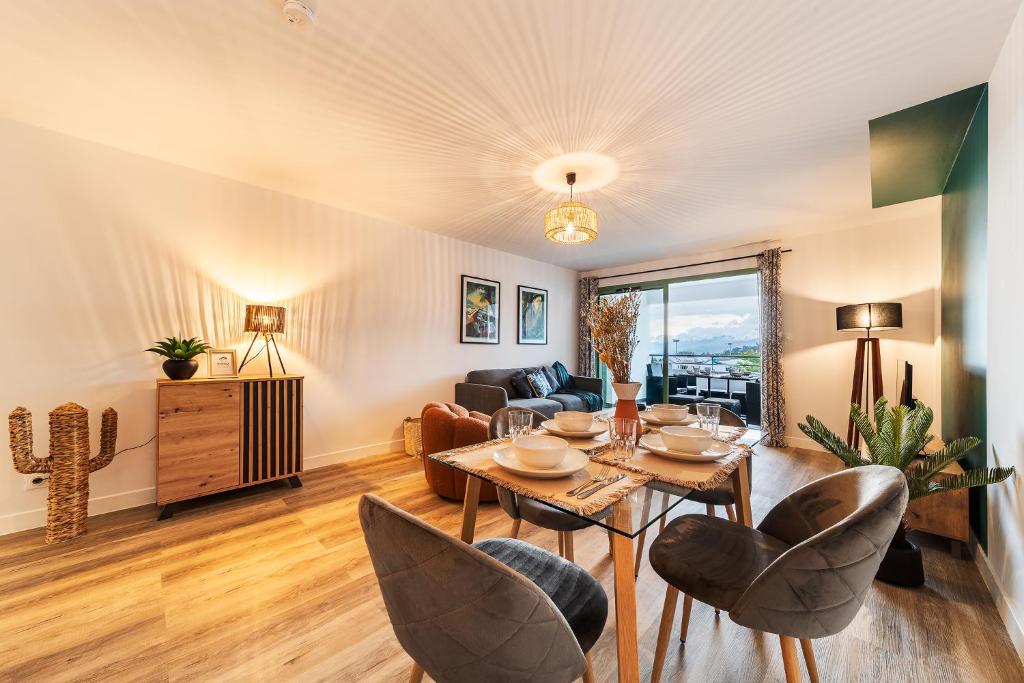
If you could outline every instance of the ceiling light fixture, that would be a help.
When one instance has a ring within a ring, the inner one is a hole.
[[[315,23],[315,11],[312,6],[300,0],[285,0],[282,6],[282,12],[285,18],[290,24],[300,27],[304,27]]]
[[[576,172],[568,172],[566,176],[566,181],[569,185],[570,197],[569,201],[560,203],[545,214],[545,238],[560,244],[583,244],[595,240],[598,236],[599,221],[597,213],[584,203],[573,199],[573,186],[576,181]]]

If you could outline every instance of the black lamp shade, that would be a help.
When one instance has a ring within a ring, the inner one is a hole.
[[[882,330],[902,328],[902,303],[871,303],[841,306],[836,308],[836,323],[838,331],[853,330]]]

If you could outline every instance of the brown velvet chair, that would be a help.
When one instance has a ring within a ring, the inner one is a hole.
[[[489,416],[475,412],[471,413],[462,407],[452,403],[432,402],[425,405],[421,413],[421,436],[423,452],[422,459],[426,481],[432,490],[443,498],[460,501],[464,499],[466,484],[466,476],[452,468],[429,459],[428,455],[488,440]],[[482,482],[480,493],[480,502],[492,502],[497,500],[497,493],[493,484]]]

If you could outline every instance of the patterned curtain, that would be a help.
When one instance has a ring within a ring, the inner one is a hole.
[[[775,248],[761,253],[756,257],[759,271],[762,380],[761,396],[762,406],[762,429],[765,433],[763,444],[774,447],[786,446],[784,438],[786,418],[782,361],[781,292],[781,249]]]
[[[579,279],[579,291],[578,295],[579,307],[577,375],[585,377],[595,377],[597,370],[595,364],[593,340],[587,322],[592,306],[596,303],[598,295],[598,277],[587,277]]]

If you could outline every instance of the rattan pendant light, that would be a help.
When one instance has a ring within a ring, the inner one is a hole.
[[[565,176],[570,189],[570,200],[559,204],[545,214],[545,235],[549,240],[561,244],[582,244],[593,241],[598,237],[599,221],[597,213],[583,202],[575,201],[572,193],[576,178],[576,172],[570,172]]]

